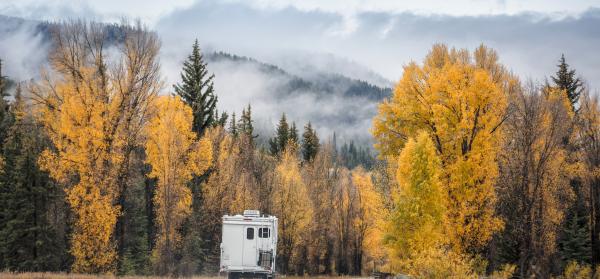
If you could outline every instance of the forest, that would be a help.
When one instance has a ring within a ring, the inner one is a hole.
[[[349,142],[339,146],[335,138],[320,137],[312,123],[295,123],[283,114],[267,142],[257,142],[251,103],[240,112],[216,110],[219,95],[198,42],[190,42],[189,55],[181,67],[180,83],[172,85],[164,82],[158,57],[161,45],[159,36],[140,23],[118,25],[123,34],[115,41],[114,26],[77,19],[49,26],[52,44],[47,67],[40,70],[40,79],[21,81],[3,75],[0,67],[0,270],[15,272],[62,272],[121,275],[153,275],[177,277],[218,274],[222,215],[240,213],[245,209],[255,209],[280,218],[277,266],[279,275],[368,275],[376,271],[422,278],[597,278],[600,274],[600,111],[598,97],[558,52],[556,71],[543,83],[522,79],[500,62],[500,54],[483,45],[471,50],[435,43],[422,61],[407,63],[392,92],[379,104],[371,132],[375,143],[373,149]]]

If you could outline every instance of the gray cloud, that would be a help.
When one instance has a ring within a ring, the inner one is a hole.
[[[177,46],[187,46],[179,42],[191,42],[193,38],[198,38],[206,46],[249,56],[277,64],[285,59],[276,58],[282,53],[326,53],[349,60],[358,65],[365,65],[390,80],[396,80],[401,76],[402,66],[412,60],[420,62],[433,43],[442,42],[458,47],[473,48],[482,43],[498,50],[502,61],[520,76],[542,79],[555,71],[555,64],[561,53],[565,54],[569,62],[595,87],[600,87],[599,56],[596,52],[600,36],[600,9],[591,9],[575,17],[556,18],[536,13],[524,13],[516,15],[472,16],[455,17],[438,15],[424,16],[407,13],[395,14],[382,12],[376,13],[360,13],[355,15],[356,29],[347,35],[334,32],[346,19],[339,14],[316,11],[301,11],[291,8],[275,10],[255,9],[245,5],[203,1],[187,9],[175,12],[159,21],[156,26],[165,43],[165,47],[169,47],[170,42],[177,42]]]
[[[12,18],[1,18],[3,23],[0,27],[0,57],[3,61],[3,74],[15,80],[22,81],[39,77],[41,67],[46,64],[48,51],[49,47],[42,34],[37,31],[35,22],[28,21]]]
[[[563,52],[569,63],[588,81],[592,88],[600,88],[600,56],[597,51],[600,40],[600,9],[590,9],[576,16],[557,16],[535,13],[521,13],[514,15],[463,16],[419,15],[408,12],[366,12],[358,10],[349,15],[321,9],[297,9],[292,5],[283,5],[278,9],[262,8],[233,1],[204,0],[175,10],[152,23],[163,41],[161,56],[164,74],[169,84],[178,81],[181,64],[190,50],[193,40],[198,38],[206,52],[217,50],[253,57],[279,66],[298,76],[314,78],[325,72],[335,72],[381,85],[398,80],[402,73],[402,67],[411,61],[421,61],[434,43],[442,42],[452,46],[472,49],[482,43],[498,50],[502,62],[521,77],[542,80],[555,72],[558,59]],[[274,89],[286,82],[285,78],[262,73],[251,66],[221,62],[209,64],[210,70],[216,74],[216,87],[220,100],[219,109],[238,112],[250,102],[261,133],[270,133],[283,111],[300,125],[310,120],[314,122],[321,133],[328,136],[335,130],[346,138],[369,138],[370,118],[376,113],[376,104],[370,101],[333,95],[317,98],[314,92],[300,92],[282,99]],[[14,34],[0,33],[0,57],[6,57],[8,74],[24,79],[31,76],[44,58],[38,49],[39,41],[29,28],[21,28]],[[357,118],[346,123],[337,123],[336,117],[350,111]],[[84,16],[94,14],[84,5]],[[64,12],[71,16],[73,11]]]

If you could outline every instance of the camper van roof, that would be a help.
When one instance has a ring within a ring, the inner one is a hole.
[[[250,217],[259,217],[260,215],[260,211],[258,210],[244,210],[243,215],[243,216]]]
[[[275,216],[261,216],[257,215],[251,216],[243,215],[237,214],[239,215],[224,215],[223,217],[223,221],[227,223],[233,222],[236,223],[241,222],[245,223],[252,222],[256,222],[260,223],[265,222],[270,222],[277,219]]]

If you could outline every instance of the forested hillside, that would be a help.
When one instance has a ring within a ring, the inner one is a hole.
[[[369,132],[371,118],[375,115],[377,103],[391,94],[391,88],[375,86],[368,82],[349,78],[332,72],[313,72],[308,76],[303,77],[293,74],[275,65],[262,62],[252,58],[218,51],[211,51],[204,54],[210,72],[215,74],[215,87],[220,92],[218,108],[229,112],[240,111],[250,103],[257,109],[254,114],[259,142],[266,142],[273,131],[273,126],[282,114],[286,113],[292,120],[305,122],[312,121],[325,139],[331,140],[335,132],[341,144],[353,142],[358,146],[372,150],[372,137]],[[0,15],[0,36],[8,38],[15,36],[22,37],[23,43],[37,46],[29,59],[28,72],[33,72],[37,75],[40,69],[46,62],[46,57],[51,48],[51,29],[58,23],[32,21]],[[106,37],[105,47],[108,48],[124,41],[125,32],[119,24],[103,24]],[[177,59],[172,57],[162,57],[158,56],[162,63],[169,59]],[[307,102],[312,102],[314,106],[303,106]]]
[[[407,64],[393,91],[341,76],[324,74],[321,79],[305,79],[254,59],[222,53],[202,53],[199,42],[190,42],[189,53],[179,70],[178,82],[166,85],[160,62],[160,37],[140,24],[107,25],[83,20],[43,25],[49,47],[45,67],[34,80],[22,81],[2,74],[6,67],[0,66],[0,271],[62,271],[97,274],[187,276],[198,274],[218,274],[222,216],[254,209],[280,218],[276,271],[282,275],[368,275],[375,271],[425,278],[551,278],[591,278],[600,263],[600,224],[598,190],[600,186],[600,109],[598,100],[562,55],[554,72],[545,84],[521,79],[500,62],[500,53],[483,45],[472,50],[455,48],[442,44],[434,44],[423,61]],[[232,84],[241,90],[237,96],[224,96],[217,83],[219,75],[240,75],[238,68],[277,80],[262,88],[293,106],[277,104],[277,120],[268,133],[257,130],[256,114],[269,108],[249,101],[241,111],[218,109],[224,98],[242,98],[248,83]],[[335,133],[322,135],[320,124],[341,125],[372,134],[375,150],[347,139],[339,142]],[[300,120],[293,115],[306,107],[327,108],[320,104],[336,100],[337,104],[354,104],[322,113],[332,118]],[[373,122],[372,131],[359,123]],[[371,115],[362,107],[377,107]]]

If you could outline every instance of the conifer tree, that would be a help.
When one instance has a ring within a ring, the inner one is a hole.
[[[559,68],[555,76],[551,77],[556,87],[566,92],[568,98],[574,110],[577,111],[576,107],[580,96],[583,89],[583,82],[576,76],[576,72],[574,69],[570,69],[567,63],[563,54],[561,57],[557,66]]]
[[[214,94],[214,90],[213,83],[214,75],[209,75],[206,64],[200,51],[197,39],[193,46],[192,52],[184,63],[181,75],[182,83],[173,86],[175,91],[192,109],[193,113],[193,123],[192,127],[194,132],[199,136],[203,135],[204,131],[216,121],[216,108],[217,98]]]
[[[309,121],[306,126],[305,124],[302,143],[302,153],[304,161],[311,161],[316,155],[319,149],[319,140],[316,131],[312,127],[311,123]]]
[[[7,89],[9,82],[8,78],[2,75],[2,61],[0,58],[0,147],[2,146],[4,138],[5,138],[7,129],[8,114],[8,110],[9,106],[5,98],[8,96]],[[0,161],[2,160],[0,156]]]
[[[236,122],[236,116],[235,111],[233,114],[232,112],[232,117],[230,121],[229,128],[229,132],[232,136],[236,137],[238,134],[238,126]]]
[[[239,125],[238,130],[242,133],[247,136],[251,144],[253,144],[253,140],[258,136],[254,134],[254,130],[252,117],[251,112],[251,107],[249,103],[247,108],[243,109],[242,114]]]
[[[283,113],[277,127],[275,136],[269,140],[270,149],[271,155],[278,156],[284,151],[289,139],[289,126],[286,118],[285,113]]]
[[[228,112],[222,112],[220,116],[217,121],[216,120],[213,126],[218,126],[225,127],[226,124],[229,116],[227,113]],[[219,115],[218,111],[216,111],[215,115]]]
[[[63,252],[56,245],[55,231],[49,222],[48,209],[53,197],[55,187],[46,173],[41,171],[38,166],[37,159],[45,147],[47,141],[31,116],[26,114],[26,109],[19,84],[17,86],[15,98],[10,110],[11,125],[8,127],[7,136],[1,151],[5,159],[5,168],[0,178],[3,190],[0,194],[1,212],[4,219],[0,226],[0,256],[3,260],[2,268],[15,271],[40,271],[57,270]]]
[[[561,242],[561,251],[564,262],[576,261],[579,263],[589,263],[591,259],[591,246],[588,227],[587,226],[587,221],[585,216],[580,216],[577,211],[574,211],[572,216],[566,220],[566,227],[564,230],[564,235]]]
[[[295,122],[292,122],[292,125],[290,126],[289,135],[289,140],[297,144],[299,140],[298,135],[298,130],[297,130]]]

